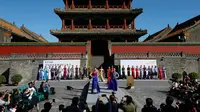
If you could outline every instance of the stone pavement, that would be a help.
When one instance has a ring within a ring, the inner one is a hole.
[[[71,105],[71,99],[74,97],[80,97],[81,95],[82,90],[87,83],[89,81],[85,80],[83,81],[81,80],[70,80],[66,81],[51,81],[49,82],[52,87],[55,87],[56,94],[55,95],[51,95],[49,96],[49,100],[44,101],[39,103],[38,108],[39,106],[39,112],[43,109],[43,107],[44,103],[48,101],[51,102],[52,102],[52,99],[55,99],[55,102],[52,107],[50,111],[51,112],[59,112],[58,109],[59,105],[62,104],[66,107],[67,106]],[[68,90],[67,91],[66,86],[70,86],[74,88],[74,90]],[[36,85],[36,87],[39,87],[40,82],[37,82]]]
[[[136,80],[135,83],[135,88],[130,90],[125,90],[124,87],[126,87],[126,81],[124,80],[119,80],[118,82],[120,90],[117,92],[117,96],[119,96],[119,101],[120,101],[123,94],[131,95],[133,98],[133,99],[138,106],[138,112],[142,111],[141,110],[141,109],[145,103],[145,99],[148,97],[152,98],[154,101],[154,105],[159,108],[159,106],[160,104],[165,102],[165,99],[167,95],[167,91],[169,90],[169,86],[168,81],[164,80],[165,81],[153,80]],[[71,99],[76,96],[80,97],[83,88],[87,83],[90,80],[69,80],[65,81],[51,81],[49,82],[52,87],[55,87],[56,93],[55,95],[51,95],[49,96],[50,100],[49,99],[50,103],[54,98],[56,102],[57,103],[53,105],[51,112],[57,112],[59,104],[63,104],[66,106],[65,107],[70,105],[71,103]],[[89,91],[88,98],[89,105],[93,105],[90,103],[96,102],[98,96],[97,94],[95,95],[89,93],[92,91]],[[107,90],[106,89],[106,84],[104,83],[100,83],[101,88],[103,88],[102,91],[106,93],[104,94],[111,94],[111,91]],[[5,87],[0,87],[0,91],[4,91],[7,89],[17,88],[15,87],[17,86],[3,86]],[[66,91],[66,86],[71,86],[76,89],[71,91],[67,90]],[[43,109],[43,104],[47,101],[44,101],[39,103],[39,110]],[[40,84],[39,80],[36,84],[36,87],[39,87]]]
[[[140,112],[142,108],[145,104],[145,99],[147,98],[151,98],[153,99],[154,107],[155,105],[158,109],[159,108],[161,103],[165,103],[166,95],[167,97],[167,92],[169,89],[170,85],[169,85],[167,80],[138,80],[136,81],[135,82],[135,87],[134,89],[128,90],[122,89],[123,91],[132,96],[133,99],[137,105],[137,111]],[[120,85],[123,85],[124,82],[120,82],[119,80]],[[175,98],[174,104],[174,106],[176,101],[177,101]]]

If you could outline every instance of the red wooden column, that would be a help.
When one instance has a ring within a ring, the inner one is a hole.
[[[109,4],[108,0],[106,0],[106,4],[105,8],[108,9],[109,9]]]
[[[109,20],[110,19],[106,19],[106,29],[110,29]]]
[[[65,26],[65,21],[66,20],[62,19],[62,29],[63,31],[66,27]]]
[[[92,7],[91,0],[89,0],[88,7],[88,9],[91,9]]]
[[[88,29],[91,30],[92,28],[92,26],[91,19],[89,19]]]
[[[132,4],[131,0],[129,0],[129,9],[132,9]]]
[[[72,0],[71,8],[74,9],[74,7],[75,9],[74,0]]]
[[[135,20],[133,20],[131,24],[132,28],[132,29],[136,29],[135,26]]]
[[[123,2],[122,9],[126,9],[126,4],[125,0],[123,0]]]
[[[71,23],[71,30],[74,30],[74,20],[72,18]]]
[[[68,0],[66,0],[65,9],[68,9],[69,7]]]
[[[127,29],[126,19],[124,19],[124,23],[123,28],[126,29]]]

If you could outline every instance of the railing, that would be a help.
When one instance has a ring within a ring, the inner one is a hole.
[[[105,5],[92,5],[92,8],[105,8]]]
[[[94,26],[93,24],[92,28],[97,29],[106,29],[106,26],[102,25],[104,26],[96,25]]]
[[[96,30],[101,29],[106,29],[106,25],[92,25],[92,28],[93,30],[98,29]],[[85,29],[88,29],[88,25],[75,25],[75,30],[78,29],[83,29],[81,30]],[[123,25],[110,25],[110,29],[123,29]],[[69,29],[72,27],[70,26],[66,26],[65,29]],[[143,32],[145,30],[140,30],[142,29],[138,30],[135,31],[139,32]],[[132,29],[132,28],[127,26],[127,29]]]
[[[4,60],[9,59],[7,60],[18,59],[22,60],[31,59],[78,59],[83,58],[83,53],[57,53],[41,54],[37,54],[31,53],[33,54],[20,53],[22,54],[16,54],[4,55],[0,54],[0,60]]]
[[[123,25],[110,25],[110,28],[114,29],[115,28],[123,28]]]
[[[75,28],[79,28],[78,29],[80,28],[83,29],[88,28],[88,25],[75,25]]]
[[[75,5],[75,8],[88,8],[88,6],[86,5]]]
[[[122,5],[110,5],[109,8],[116,8],[117,9],[122,8]]]

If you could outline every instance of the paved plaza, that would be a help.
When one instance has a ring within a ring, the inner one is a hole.
[[[152,98],[154,101],[154,105],[158,108],[161,103],[165,102],[166,94],[166,93],[169,89],[169,85],[167,80],[162,81],[154,80],[155,81],[149,80],[136,80],[134,89],[128,90],[123,89],[126,87],[126,81],[124,80],[120,80],[118,81],[119,87],[119,89],[116,95],[118,97],[118,101],[120,101],[122,96],[126,95],[124,94],[130,95],[132,96],[134,100],[138,107],[137,110],[140,112],[141,109],[145,103],[145,99],[148,97]],[[54,98],[56,102],[53,106],[51,110],[51,112],[57,112],[58,110],[58,106],[61,104],[65,104],[63,105],[67,106],[71,104],[71,99],[76,96],[80,97],[83,89],[85,85],[90,81],[88,80],[83,80],[85,81],[79,80],[71,80],[67,81],[50,81],[50,85],[53,87],[55,87],[56,93],[55,95],[51,95],[49,96],[49,100],[51,103]],[[90,108],[96,102],[98,95],[98,94],[91,94],[90,88],[91,90],[91,85],[90,83],[89,93],[88,91],[87,100],[88,104]],[[112,91],[107,90],[106,88],[107,88],[105,83],[100,83],[100,85],[102,93],[99,94],[107,94],[110,95]],[[47,101],[42,101],[44,102],[40,102],[38,106],[39,110],[43,109],[43,104]],[[76,89],[73,90],[68,90],[67,91],[66,86],[71,86]],[[1,87],[0,90],[5,90],[8,88],[14,88],[12,87]],[[36,85],[38,88],[41,82],[37,82]]]

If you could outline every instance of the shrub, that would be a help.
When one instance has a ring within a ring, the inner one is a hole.
[[[199,73],[193,72],[192,71],[189,75],[189,78],[192,80],[199,79],[200,77]]]
[[[0,76],[0,87],[1,85],[2,84],[6,82],[6,80],[5,76],[1,75]]]
[[[173,73],[172,76],[173,79],[181,79],[182,77],[183,76],[179,73]]]
[[[13,84],[17,84],[21,81],[23,77],[19,74],[17,74],[11,77],[11,82],[12,80]]]

